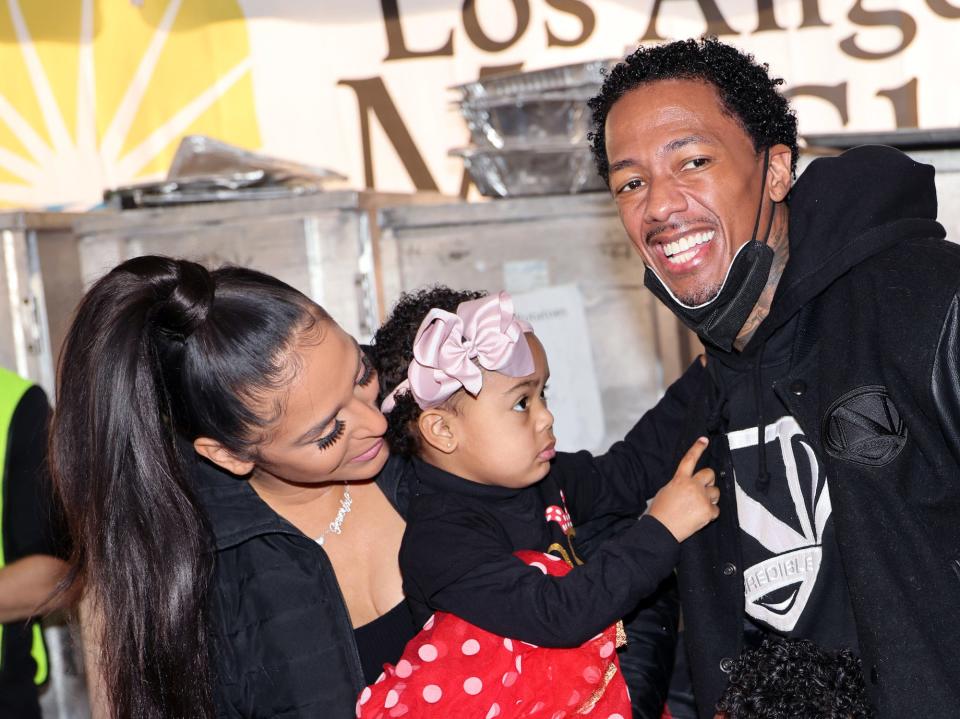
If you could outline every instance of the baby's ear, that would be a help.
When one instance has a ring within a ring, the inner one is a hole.
[[[437,451],[446,454],[452,453],[457,448],[457,440],[449,419],[449,413],[441,409],[436,408],[423,411],[417,421],[418,428],[423,441]]]

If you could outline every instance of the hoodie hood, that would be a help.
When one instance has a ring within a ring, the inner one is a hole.
[[[771,311],[745,349],[745,354],[760,347],[773,332],[790,320],[801,308],[854,266],[896,244],[922,238],[946,236],[943,227],[936,221],[937,201],[933,167],[919,162],[891,147],[872,145],[853,148],[836,157],[819,158],[811,162],[796,183],[789,196],[789,258],[772,303]]]

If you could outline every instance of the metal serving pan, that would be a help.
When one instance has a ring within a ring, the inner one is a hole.
[[[615,64],[615,60],[595,60],[588,62],[530,71],[497,75],[475,81],[454,86],[450,88],[461,93],[461,101],[471,101],[483,99],[503,98],[540,93],[577,87],[591,87],[598,90],[603,80],[603,70]]]
[[[481,194],[491,197],[513,197],[556,194],[569,194],[602,190],[606,189],[596,172],[590,149],[584,145],[553,144],[549,145],[534,145],[504,149],[471,147],[453,150],[449,154],[462,158],[466,168]]]
[[[581,87],[562,91],[553,91],[540,94],[525,94],[510,98],[498,98],[459,102],[460,111],[471,133],[472,142],[479,147],[503,149],[515,144],[538,143],[553,143],[584,144],[591,129],[591,113],[585,102],[597,91],[595,87]]]

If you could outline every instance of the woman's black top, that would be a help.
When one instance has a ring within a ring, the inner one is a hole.
[[[416,634],[419,628],[414,622],[409,605],[406,601],[401,601],[385,614],[370,622],[355,629],[354,635],[365,680],[368,685],[374,683],[383,671],[384,663],[396,664],[409,640]]]
[[[354,631],[332,564],[322,548],[269,508],[246,482],[198,461],[193,472],[198,497],[206,512],[214,540],[215,566],[210,593],[208,625],[211,633],[211,657],[215,678],[214,696],[217,718],[271,719],[353,719],[357,697],[366,684]],[[405,508],[405,462],[391,458],[377,479],[378,486],[402,516]]]

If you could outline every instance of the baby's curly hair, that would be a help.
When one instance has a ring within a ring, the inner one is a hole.
[[[406,378],[409,365],[413,358],[413,345],[418,330],[424,318],[431,309],[436,307],[453,313],[461,303],[487,296],[487,291],[457,291],[441,285],[437,285],[402,294],[385,323],[375,333],[372,343],[371,352],[380,380],[380,402],[401,382]],[[397,395],[394,409],[387,415],[388,425],[385,437],[392,453],[408,457],[418,454],[420,446],[419,434],[414,431],[415,423],[422,411],[408,392]]]
[[[808,719],[871,719],[874,715],[866,697],[860,659],[849,650],[834,652],[825,651],[812,641],[767,637],[758,649],[744,651],[734,664],[727,687],[715,708],[729,719],[793,719],[797,717]]]
[[[599,94],[587,101],[592,113],[593,130],[588,136],[598,172],[605,182],[609,182],[609,164],[605,144],[605,125],[609,112],[616,102],[628,92],[642,85],[661,80],[698,80],[714,86],[724,110],[739,123],[750,137],[756,153],[780,143],[789,146],[792,155],[791,171],[795,172],[799,151],[797,140],[797,119],[787,100],[777,89],[783,82],[782,78],[770,78],[767,64],[758,64],[753,57],[712,37],[689,39],[646,48],[640,47],[608,72]]]

